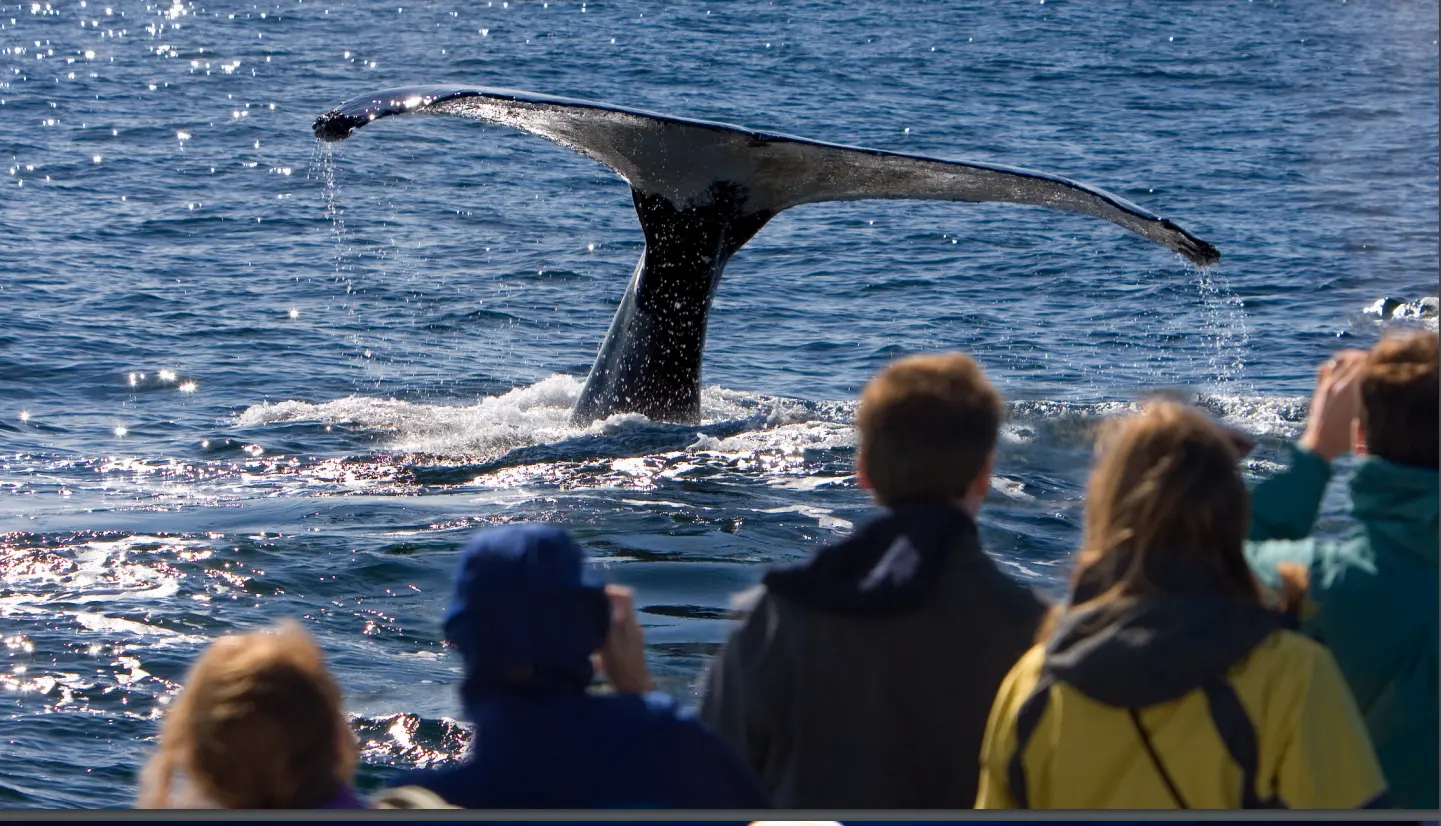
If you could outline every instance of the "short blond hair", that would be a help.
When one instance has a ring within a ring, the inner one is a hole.
[[[996,447],[1005,404],[999,392],[989,383],[977,362],[962,353],[909,356],[890,364],[869,382],[862,394],[857,418],[860,456],[877,501],[886,506],[911,502],[953,500],[963,497]]]
[[[336,796],[349,781],[358,757],[355,739],[342,712],[340,690],[327,671],[321,650],[299,625],[288,621],[273,631],[227,636],[214,641],[190,669],[185,685],[166,717],[158,748],[142,774],[140,808],[191,807],[205,803],[232,809],[318,808]],[[191,787],[180,801],[171,798],[171,782],[179,772]]]

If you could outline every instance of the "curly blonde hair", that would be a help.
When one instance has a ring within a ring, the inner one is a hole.
[[[317,808],[335,797],[350,780],[358,757],[356,740],[342,712],[341,691],[326,669],[322,650],[298,624],[288,621],[271,631],[222,637],[211,644],[190,669],[185,686],[167,714],[157,750],[142,773],[138,807],[147,808],[218,806],[230,809]],[[178,773],[188,781],[185,791],[172,799],[172,783]]]

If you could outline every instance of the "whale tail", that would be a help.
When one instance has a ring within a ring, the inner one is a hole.
[[[1219,260],[1218,249],[1170,221],[1103,190],[1065,178],[1031,170],[984,163],[949,160],[837,144],[530,92],[478,87],[406,87],[360,96],[319,117],[312,128],[321,141],[339,141],[377,119],[409,113],[445,114],[510,126],[545,138],[604,164],[629,183],[647,244],[573,413],[577,422],[627,411],[671,421],[695,421],[699,416],[700,363],[710,302],[727,260],[777,213],[800,204],[860,199],[913,199],[1011,203],[1048,207],[1106,219],[1205,267]]]

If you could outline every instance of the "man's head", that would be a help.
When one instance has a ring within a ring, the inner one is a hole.
[[[1360,384],[1361,399],[1359,421],[1366,453],[1401,464],[1430,468],[1438,468],[1438,428],[1438,397],[1441,393],[1441,386],[1438,382],[1438,335],[1431,332],[1386,337],[1368,352]]]
[[[1004,411],[1002,396],[989,384],[978,364],[966,355],[955,353],[905,357],[886,367],[863,389],[857,421],[860,440],[857,468],[862,484],[872,490],[879,504],[891,506],[917,502],[970,501],[978,504],[988,488],[990,465]]]
[[[454,596],[444,620],[445,637],[462,655],[466,673],[462,694],[467,703],[480,702],[498,692],[521,691],[585,690],[593,675],[591,656],[603,644],[610,626],[610,606],[602,580],[586,566],[584,550],[563,530],[541,524],[522,524],[484,530],[474,534],[463,553]]]

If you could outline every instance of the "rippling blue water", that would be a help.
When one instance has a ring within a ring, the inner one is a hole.
[[[1086,2],[938,3],[324,2],[147,4],[130,0],[0,4],[0,482],[0,698],[5,714],[0,806],[124,806],[166,703],[206,637],[301,616],[329,651],[366,748],[363,782],[373,787],[393,768],[446,760],[466,738],[453,698],[457,661],[441,648],[438,624],[458,543],[476,526],[519,519],[553,519],[580,534],[613,579],[636,587],[656,673],[680,694],[724,636],[728,594],[755,581],[766,563],[799,558],[864,515],[867,501],[850,478],[852,398],[875,369],[901,353],[959,347],[978,356],[1013,404],[983,539],[1014,574],[1056,592],[1078,532],[1090,424],[1155,386],[1181,387],[1264,439],[1250,472],[1262,474],[1301,421],[1313,365],[1335,346],[1374,341],[1382,323],[1365,309],[1383,296],[1412,302],[1437,292],[1437,8],[1416,2]],[[1170,217],[1222,249],[1223,263],[1207,274],[1107,223],[1034,208],[887,202],[816,205],[783,213],[729,265],[709,327],[704,426],[678,427],[624,417],[578,430],[566,418],[642,244],[626,186],[595,163],[523,134],[454,119],[408,118],[378,124],[330,154],[311,139],[310,120],[343,99],[384,86],[469,82],[578,97],[867,146],[1032,167],[1089,181]]]

